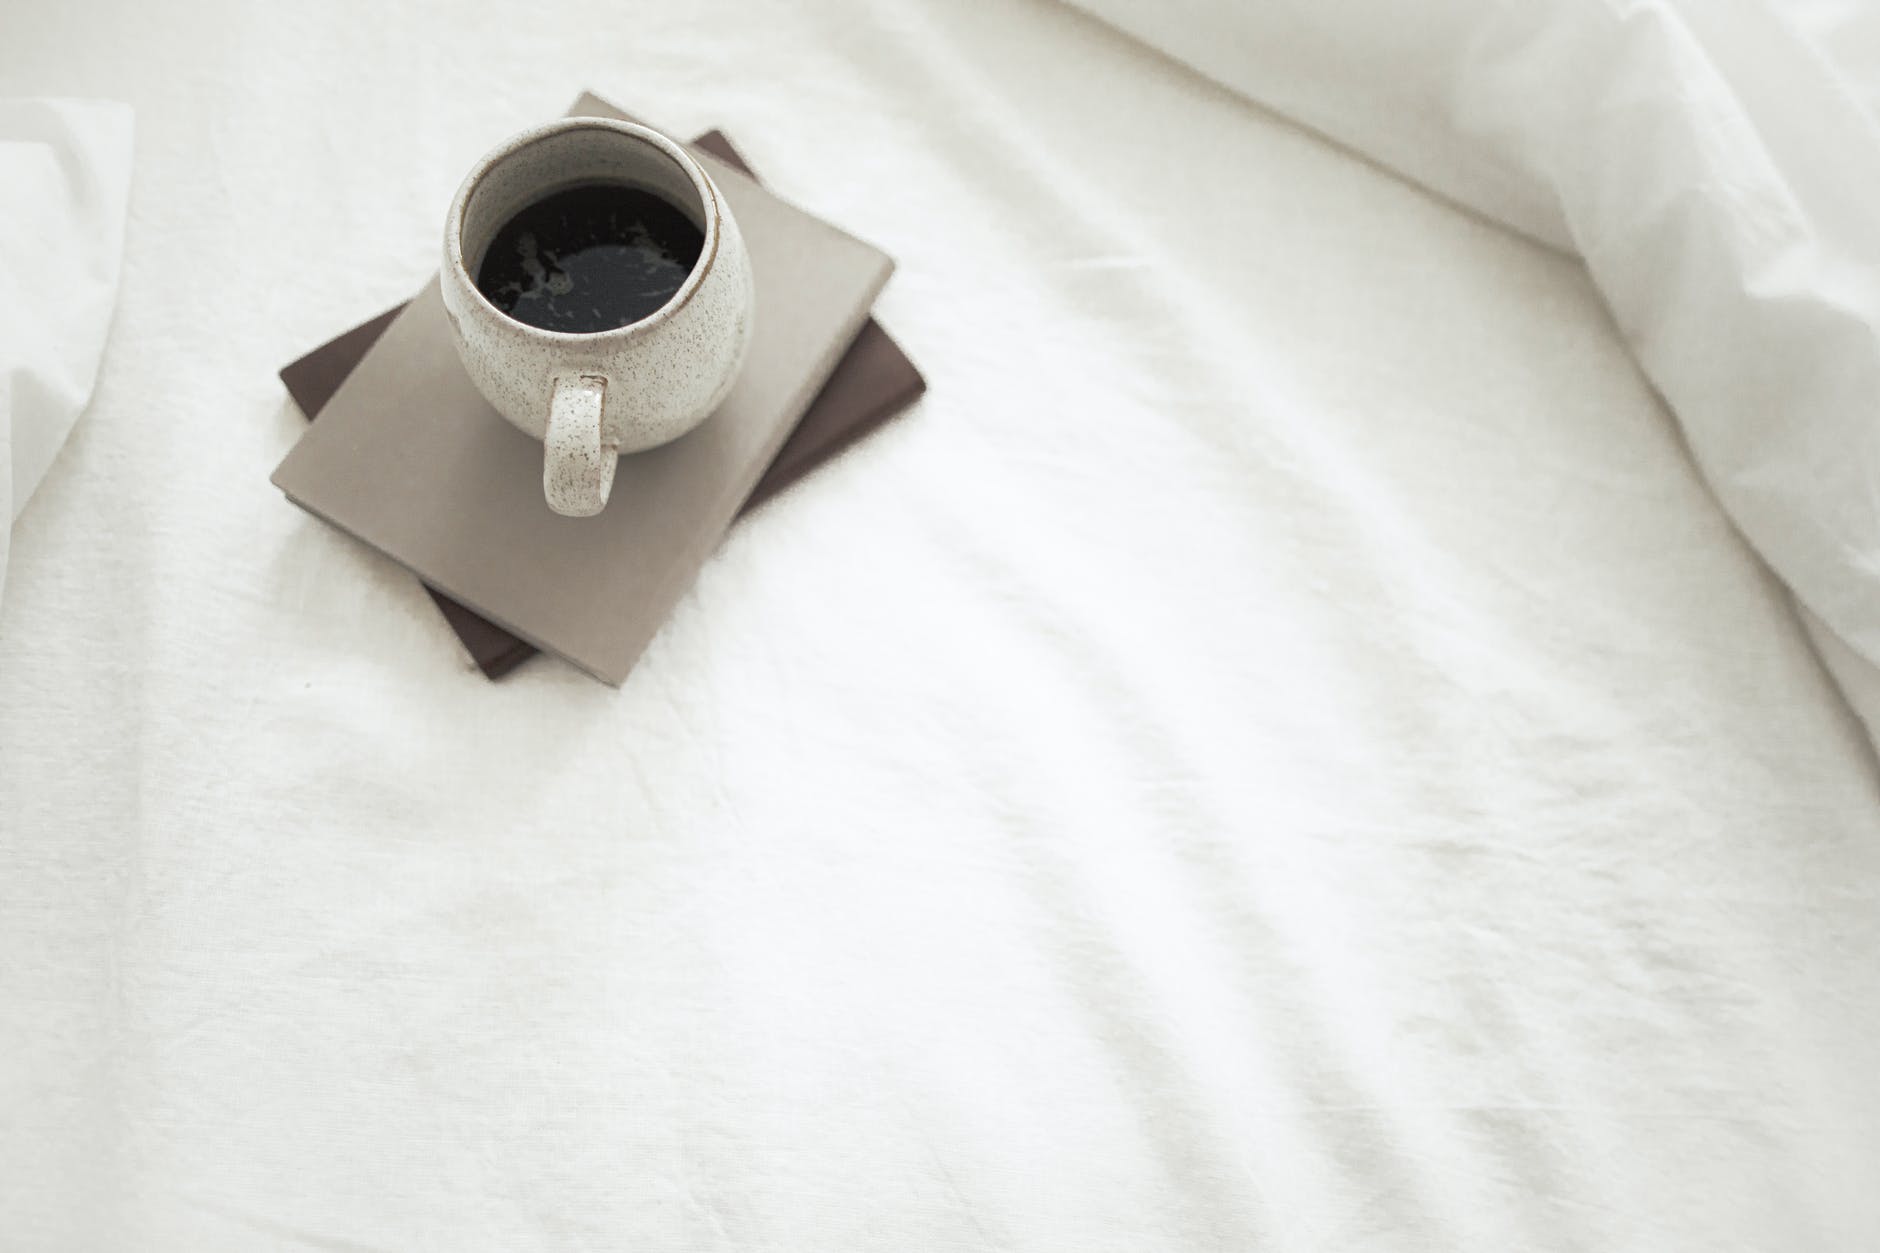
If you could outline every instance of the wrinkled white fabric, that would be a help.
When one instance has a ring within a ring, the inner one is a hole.
[[[4,594],[11,529],[90,397],[117,293],[131,161],[132,117],[128,107],[109,101],[58,99],[0,100],[0,595]]]
[[[117,321],[92,406],[21,519],[0,630],[0,1243],[36,1250],[478,1249],[1575,1250],[1865,1249],[1879,1244],[1880,792],[1867,743],[1796,627],[1788,598],[1720,510],[1581,265],[1423,192],[1062,6],[893,0],[633,5],[574,0],[540,22],[506,7],[208,4],[193,7],[41,5],[8,16],[0,91],[115,93],[139,110],[139,170]],[[419,286],[461,171],[502,134],[556,113],[587,85],[682,133],[721,123],[774,185],[899,257],[879,314],[930,377],[918,410],[739,526],[620,691],[546,662],[484,684],[408,576],[281,501],[265,478],[302,427],[272,374],[284,360]]]
[[[1880,89],[1880,24],[1870,7],[1800,0],[1440,0],[1406,23],[1394,0],[1332,0],[1311,5],[1079,0],[1088,8],[1229,85],[1502,222],[1581,256],[1637,356],[1682,422],[1696,459],[1731,516],[1818,623],[1850,646],[1826,655],[1880,663],[1880,135],[1870,103]],[[1880,707],[1860,703],[1871,728],[1880,731]],[[1872,679],[1844,678],[1851,693],[1869,688]]]

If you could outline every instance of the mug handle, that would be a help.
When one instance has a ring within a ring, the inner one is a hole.
[[[602,418],[607,380],[599,375],[569,375],[555,379],[544,440],[543,493],[553,512],[568,517],[587,517],[600,513],[608,501],[617,466],[618,444],[604,439]]]

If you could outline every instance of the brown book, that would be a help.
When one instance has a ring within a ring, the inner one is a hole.
[[[869,319],[745,502],[741,512],[746,513],[900,413],[924,392],[925,382],[915,366],[873,318]],[[308,418],[313,420],[401,309],[402,305],[334,338],[281,369],[280,376],[289,393]],[[538,653],[530,644],[427,585],[427,590],[479,669],[490,679],[498,679]],[[748,168],[723,134],[714,130],[698,138],[693,145],[748,173]]]
[[[540,444],[498,416],[473,387],[457,358],[435,279],[384,329],[272,477],[294,502],[386,553],[439,590],[520,638],[617,685],[676,604],[859,331],[893,264],[882,252],[772,195],[709,153],[699,154],[736,214],[751,255],[756,287],[752,342],[743,369],[725,402],[704,424],[671,444],[622,458],[609,507],[591,519],[552,514],[540,495]],[[587,96],[574,109],[584,115],[625,116]]]

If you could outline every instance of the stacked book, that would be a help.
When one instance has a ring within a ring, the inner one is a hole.
[[[482,673],[496,679],[539,652],[551,653],[611,684],[620,684],[736,517],[779,491],[910,405],[925,388],[917,369],[868,314],[893,265],[883,253],[760,188],[722,135],[712,132],[690,146],[733,207],[751,255],[757,294],[751,346],[732,394],[702,426],[670,444],[622,458],[608,508],[595,518],[564,518],[550,511],[541,493],[541,446],[497,414],[471,384],[458,360],[435,281],[411,301],[324,344],[280,371],[284,384],[313,424],[272,475],[293,502],[391,556],[418,576]],[[634,120],[595,96],[582,96],[570,114]]]

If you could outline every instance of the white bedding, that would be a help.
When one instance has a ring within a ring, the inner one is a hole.
[[[95,401],[18,524],[0,617],[0,1248],[93,1250],[751,1248],[1852,1250],[1879,1241],[1880,797],[1870,747],[1799,631],[1788,597],[1718,509],[1584,271],[1571,259],[1450,206],[1070,10],[1039,4],[567,5],[554,21],[352,4],[262,10],[215,0],[181,25],[151,7],[40,6],[8,16],[0,93],[114,95],[137,109],[139,142],[120,304]],[[886,246],[902,264],[879,309],[932,385],[911,415],[742,525],[619,692],[546,661],[485,685],[409,578],[280,501],[265,476],[301,428],[272,375],[282,360],[417,287],[460,170],[497,137],[560,108],[587,85],[680,132],[722,123],[775,187]]]
[[[4,592],[12,522],[20,515],[89,400],[102,357],[117,292],[131,167],[132,114],[122,103],[92,100],[0,98],[0,595]]]
[[[1678,417],[1695,459],[1725,511],[1798,598],[1804,623],[1865,720],[1880,736],[1880,707],[1865,696],[1880,685],[1880,300],[1880,12],[1855,0],[1431,0],[1407,23],[1396,0],[1324,0],[1304,12],[1279,3],[1077,1],[1223,83],[1512,228],[1581,257],[1638,361]]]

